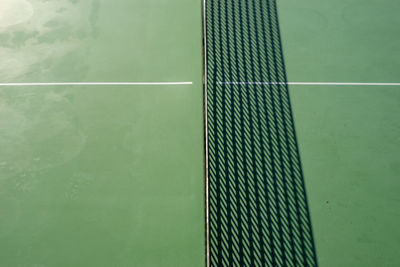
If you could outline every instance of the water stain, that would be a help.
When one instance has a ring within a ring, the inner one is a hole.
[[[32,5],[29,1],[25,0],[2,0],[0,3],[0,28],[3,28],[18,24],[23,23],[27,21],[32,17],[34,13],[34,9]]]
[[[23,177],[24,174],[37,172],[44,169],[53,168],[69,161],[78,156],[85,145],[86,141],[86,136],[81,130],[79,122],[75,116],[70,100],[67,96],[70,93],[60,90],[43,89],[39,91],[37,90],[21,90],[17,91],[4,89],[0,91],[0,146],[2,149],[0,155],[0,179],[15,177]],[[26,183],[23,178],[16,186],[22,190],[31,190],[34,184]]]
[[[72,1],[64,0],[54,1],[32,0],[28,1],[24,0],[6,0],[0,2],[0,78],[1,82],[40,81],[52,79],[63,80],[68,79],[65,71],[62,75],[51,73],[54,68],[54,63],[67,56],[76,55],[73,59],[73,63],[68,66],[69,68],[77,66],[80,75],[84,75],[87,68],[82,61],[82,54],[86,53],[91,40],[97,33],[96,27],[100,6],[100,2],[96,0],[92,1]],[[18,16],[24,16],[24,20],[19,19],[17,23],[4,22],[5,18],[1,14],[2,10],[6,9],[1,6],[8,6],[12,5],[15,10],[26,2],[32,7],[32,12],[27,16],[24,8],[18,8]]]

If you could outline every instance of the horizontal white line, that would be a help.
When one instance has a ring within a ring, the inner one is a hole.
[[[400,86],[400,83],[372,83],[352,82],[218,82],[218,84],[239,85],[309,85],[314,86],[318,85],[325,86]]]
[[[133,86],[138,85],[190,85],[194,83],[192,82],[35,82],[31,83],[0,83],[0,87],[13,86],[107,86],[111,85],[120,86],[125,86],[129,85]]]

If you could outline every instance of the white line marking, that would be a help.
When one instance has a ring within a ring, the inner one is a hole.
[[[13,86],[107,86],[111,85],[120,86],[125,86],[132,85],[130,86],[141,85],[191,85],[194,83],[192,82],[36,82],[32,83],[0,83],[0,87]]]
[[[318,85],[325,86],[400,86],[400,83],[372,83],[352,82],[218,82],[218,84],[239,85],[309,85],[314,86]]]

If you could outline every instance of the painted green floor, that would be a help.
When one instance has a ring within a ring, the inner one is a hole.
[[[306,183],[317,253],[320,266],[399,266],[400,232],[398,225],[400,218],[400,87],[357,87],[291,86],[290,90]],[[283,45],[289,82],[399,82],[400,56],[399,16],[400,2],[393,0],[380,0],[327,1],[309,0],[301,1],[278,1]]]
[[[204,199],[204,176],[201,2],[193,0],[114,0],[67,0],[55,1],[33,0],[1,0],[0,5],[0,82],[71,82],[192,81],[194,85],[172,86],[138,86],[0,87],[0,266],[14,267],[81,266],[205,266]],[[398,225],[400,218],[400,118],[400,87],[361,87],[289,86],[307,189],[319,266],[399,266],[400,232]],[[289,81],[298,82],[400,82],[399,2],[394,0],[317,1],[278,0],[284,54]]]
[[[112,1],[104,0],[82,1],[2,0],[0,4],[1,15],[0,24],[0,82],[85,82],[191,81],[194,85],[165,86],[0,87],[0,266],[9,267],[80,266],[84,267],[139,266],[205,266],[203,108],[201,3],[194,0],[156,0],[142,1],[122,0]]]

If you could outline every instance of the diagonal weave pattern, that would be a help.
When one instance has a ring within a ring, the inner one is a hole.
[[[206,0],[207,70],[209,195],[209,249],[211,266],[317,266],[304,184],[292,117],[288,89],[285,83],[263,84],[228,83],[226,82],[254,81],[285,82],[286,77],[281,45],[276,4],[275,0]]]

